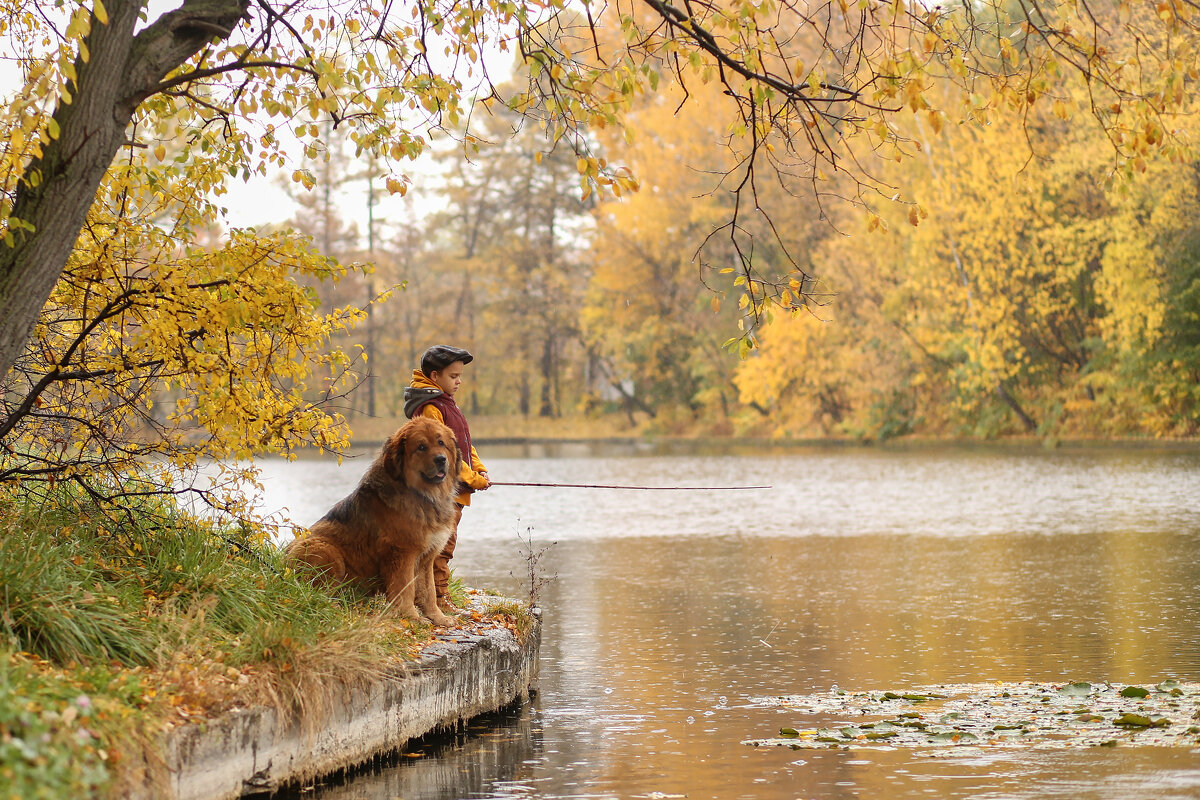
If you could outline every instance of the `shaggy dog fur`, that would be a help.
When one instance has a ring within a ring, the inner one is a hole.
[[[418,610],[436,625],[448,625],[453,622],[437,608],[432,561],[443,548],[455,523],[459,452],[451,429],[430,418],[416,418],[404,425],[390,437],[353,492],[311,527],[309,536],[297,539],[287,547],[287,559],[315,567],[326,582],[353,582],[370,591],[383,590],[401,614],[419,620]]]

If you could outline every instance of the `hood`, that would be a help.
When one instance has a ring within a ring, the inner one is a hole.
[[[410,386],[405,389],[407,395],[408,389],[432,389],[440,392],[442,391],[421,369],[413,369]]]
[[[404,413],[407,418],[411,418],[419,406],[445,393],[420,370],[413,370],[412,385],[404,389]]]

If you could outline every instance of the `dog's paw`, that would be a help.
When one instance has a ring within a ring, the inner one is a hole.
[[[440,612],[437,612],[427,615],[430,622],[439,627],[448,627],[456,624],[456,620]]]
[[[414,605],[410,605],[406,607],[402,606],[395,606],[395,612],[397,615],[416,622],[423,622],[424,618]]]

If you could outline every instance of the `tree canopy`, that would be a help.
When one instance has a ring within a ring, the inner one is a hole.
[[[818,199],[847,189],[823,184],[832,172],[847,171],[856,178],[850,199],[872,208],[897,194],[866,153],[890,159],[915,153],[916,141],[896,124],[901,113],[918,114],[936,131],[950,121],[985,121],[998,113],[1024,113],[1040,102],[1066,117],[1081,105],[1104,127],[1115,154],[1141,168],[1148,149],[1181,147],[1167,116],[1183,103],[1185,83],[1197,75],[1193,8],[1186,2],[1041,3],[1021,0],[926,6],[872,0],[672,2],[649,0],[581,4],[421,0],[404,6],[358,2],[280,4],[261,0],[189,0],[151,20],[146,0],[73,3],[60,0],[45,14],[38,3],[16,0],[5,4],[6,33],[27,85],[5,114],[4,250],[0,258],[0,372],[7,372],[62,270],[106,173],[121,147],[145,149],[134,162],[162,163],[169,140],[187,144],[170,162],[185,162],[217,147],[233,174],[287,166],[279,146],[284,129],[316,149],[325,118],[348,127],[356,146],[384,158],[394,171],[389,187],[405,188],[398,161],[420,153],[432,129],[449,126],[471,145],[478,93],[539,119],[577,150],[584,190],[633,189],[637,179],[588,154],[591,131],[619,124],[638,96],[675,84],[684,90],[715,81],[732,101],[722,126],[734,159],[727,177],[739,199],[757,195],[763,162],[777,165],[766,179],[810,182]],[[528,86],[502,97],[486,76],[484,54],[489,48],[514,49],[528,68]],[[727,226],[748,282],[759,269],[739,235],[744,216],[762,212],[759,204],[737,202]],[[750,286],[756,310],[790,286],[789,270],[776,265]],[[966,90],[949,101],[930,88],[951,80]],[[1067,89],[1070,84],[1086,87],[1082,98]]]
[[[950,333],[906,338],[928,357],[959,365],[960,386],[987,385],[1032,429],[1041,424],[1013,394],[1041,352],[1059,371],[1093,363],[1097,334],[1120,332],[1126,339],[1170,327],[1171,313],[1138,304],[1138,281],[1122,280],[1120,247],[1105,249],[1109,271],[1095,283],[1082,280],[1101,255],[1078,219],[1068,247],[1046,214],[1095,202],[1063,176],[1041,198],[986,184],[996,171],[966,153],[1003,128],[1005,169],[1052,158],[1057,137],[1090,130],[1101,144],[1076,171],[1103,186],[1188,156],[1189,126],[1179,123],[1198,72],[1196,10],[1189,2],[987,0],[931,6],[895,1],[622,0],[569,4],[562,0],[418,0],[408,3],[188,0],[160,12],[144,0],[3,0],[0,31],[23,83],[0,116],[0,371],[7,436],[22,420],[70,418],[75,429],[6,446],[11,474],[34,475],[48,452],[83,454],[97,434],[97,419],[132,420],[113,408],[146,408],[148,386],[175,392],[182,400],[172,416],[141,415],[141,425],[198,423],[231,454],[344,438],[320,412],[355,353],[325,354],[324,343],[358,318],[353,308],[323,308],[285,273],[332,281],[349,272],[296,234],[243,230],[215,239],[229,182],[281,170],[308,188],[322,175],[288,153],[294,140],[309,160],[321,157],[336,131],[391,192],[407,191],[405,168],[442,131],[476,157],[508,127],[528,125],[545,138],[526,177],[525,206],[508,206],[507,228],[550,244],[488,279],[541,292],[543,375],[558,375],[556,342],[573,336],[604,365],[671,363],[689,404],[723,368],[654,352],[661,343],[687,340],[703,301],[677,289],[690,270],[722,300],[743,355],[772,328],[775,311],[823,307],[825,291],[854,277],[815,270],[812,219],[840,230],[922,225],[938,192],[972,203],[1003,196],[987,213],[1041,220],[1033,230],[1010,230],[988,259],[968,265],[968,256],[993,249],[983,227],[938,226],[919,255],[944,252],[967,306],[945,305],[972,334],[954,345]],[[669,179],[682,196],[708,198],[687,212],[646,199],[639,220],[607,202],[637,191],[643,176],[662,171],[636,129],[654,116],[682,120],[693,140],[671,134],[671,148],[723,148],[697,175]],[[561,313],[580,288],[565,253],[553,251],[556,229],[580,205],[597,204],[614,246],[595,263],[588,311],[577,319]],[[818,390],[830,418],[844,417],[852,381]],[[486,67],[494,51],[511,53],[518,66],[514,83],[494,82]],[[656,322],[603,305],[603,293],[625,290]],[[905,300],[873,286],[887,319],[903,324]],[[634,290],[613,257],[620,251],[653,279]],[[1195,343],[1182,334],[1160,346],[1188,353]],[[557,391],[545,386],[534,404],[553,411]],[[108,430],[104,440],[133,452],[132,439]],[[1099,313],[1102,300],[1131,302],[1122,312]],[[916,275],[906,289],[916,299],[931,272]],[[102,381],[102,397],[79,391],[80,381]],[[812,357],[828,348],[815,339],[801,348]],[[308,384],[319,374],[329,381],[318,397]],[[579,197],[566,198],[572,161]]]

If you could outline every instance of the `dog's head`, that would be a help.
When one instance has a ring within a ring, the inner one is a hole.
[[[383,455],[387,472],[393,479],[415,490],[430,493],[444,486],[452,491],[456,489],[459,454],[454,435],[449,427],[431,418],[419,417],[408,422],[393,434],[384,446]]]

